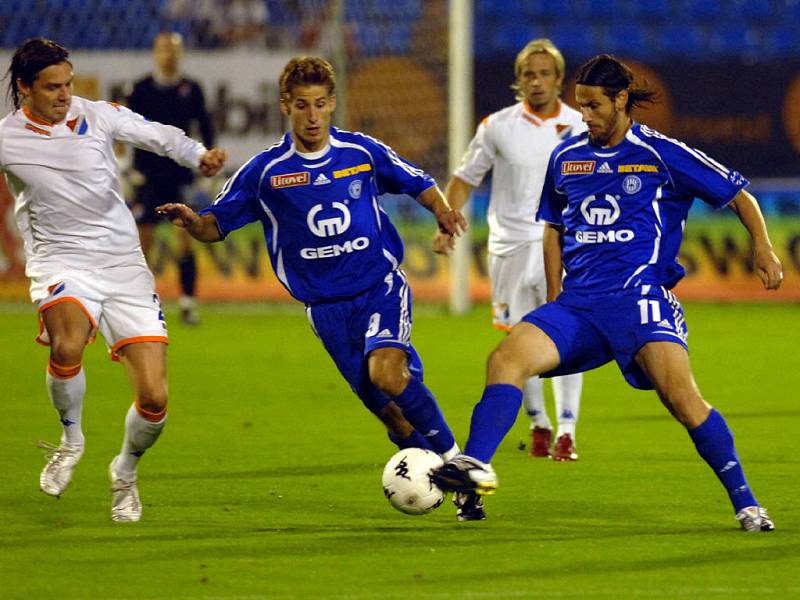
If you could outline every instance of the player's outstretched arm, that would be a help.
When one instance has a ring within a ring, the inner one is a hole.
[[[217,224],[216,217],[212,214],[199,215],[189,207],[184,204],[178,203],[169,203],[156,207],[156,213],[163,216],[171,223],[177,227],[186,229],[192,237],[203,242],[214,242],[222,239]]]
[[[227,151],[217,148],[213,148],[207,151],[200,157],[199,169],[202,174],[207,177],[211,177],[219,173],[222,169],[228,157]]]
[[[779,289],[783,279],[783,269],[780,261],[774,252],[768,233],[765,220],[755,197],[745,190],[741,190],[730,204],[731,207],[750,234],[753,242],[753,257],[756,273],[766,289]]]
[[[440,231],[453,236],[457,236],[467,229],[468,225],[466,220],[459,210],[452,208],[448,203],[442,192],[437,185],[434,185],[424,191],[418,196],[417,201],[433,213],[437,221]]]
[[[474,187],[458,177],[453,175],[445,188],[445,198],[450,207],[456,210],[460,210],[467,202]],[[448,254],[455,246],[455,237],[451,234],[442,232],[438,228],[433,239],[433,252],[441,254]]]
[[[562,290],[563,263],[562,250],[562,240],[563,228],[550,223],[546,223],[543,236],[543,250],[546,285],[546,301],[550,302],[555,300]]]

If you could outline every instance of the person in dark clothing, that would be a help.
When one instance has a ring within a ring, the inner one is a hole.
[[[164,32],[155,37],[153,48],[154,72],[136,82],[127,100],[129,108],[151,120],[178,127],[188,134],[199,133],[206,147],[213,147],[215,134],[211,118],[206,108],[202,89],[197,82],[184,76],[181,71],[183,48],[182,35],[172,32]],[[155,212],[155,207],[166,202],[193,202],[190,192],[194,177],[193,172],[168,159],[136,149],[134,153],[133,167],[141,175],[142,183],[136,189],[133,211],[139,228],[142,249],[150,262],[156,225],[162,220]],[[178,263],[182,292],[180,304],[182,322],[192,325],[199,324],[195,293],[197,270],[191,239],[183,230],[178,230]]]

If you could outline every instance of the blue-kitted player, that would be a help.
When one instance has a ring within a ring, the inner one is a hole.
[[[165,204],[157,210],[200,241],[215,242],[251,222],[261,222],[273,271],[292,296],[305,303],[311,325],[356,395],[387,427],[390,439],[400,448],[415,446],[434,450],[447,460],[458,452],[454,437],[430,390],[424,385],[422,363],[410,341],[412,302],[409,284],[402,269],[403,243],[377,198],[383,193],[410,194],[433,213],[443,233],[458,235],[468,226],[460,212],[451,208],[433,178],[371,136],[337,129],[329,124],[336,104],[334,71],[328,61],[313,57],[296,57],[287,64],[280,77],[281,109],[290,120],[291,130],[278,142],[251,159],[228,180],[213,205],[197,214],[184,204]],[[473,495],[471,503],[459,507],[462,518],[480,518],[483,512],[478,498]]]
[[[778,289],[783,277],[781,263],[774,253],[762,215],[755,198],[744,189],[749,181],[701,152],[631,120],[632,107],[654,100],[655,91],[635,86],[630,69],[614,58],[603,54],[583,64],[577,75],[576,97],[589,131],[564,141],[552,153],[537,216],[548,223],[543,242],[549,302],[525,316],[489,358],[487,384],[480,402],[475,406],[465,452],[445,464],[434,477],[443,489],[492,494],[498,480],[489,462],[513,424],[520,407],[523,381],[534,375],[552,376],[585,371],[615,360],[628,383],[637,389],[654,389],[671,414],[685,426],[701,457],[709,464],[729,494],[737,520],[746,531],[773,531],[773,522],[755,498],[745,478],[730,431],[722,415],[703,399],[692,375],[686,343],[687,329],[681,304],[670,290],[685,274],[676,259],[689,209],[695,196],[718,208],[731,207],[752,237],[754,268],[766,289]],[[562,260],[567,273],[561,286]]]

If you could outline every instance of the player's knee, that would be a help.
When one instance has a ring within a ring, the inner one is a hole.
[[[399,396],[407,386],[410,376],[408,370],[403,362],[399,362],[395,360],[386,360],[378,358],[374,360],[370,361],[369,373],[371,382],[382,392],[391,397]]]
[[[81,362],[85,344],[85,340],[76,337],[60,336],[51,341],[51,358],[53,362],[62,365],[73,365]]]
[[[148,413],[162,413],[166,407],[168,398],[166,387],[162,385],[153,385],[139,391],[137,395],[136,404],[138,408]]]

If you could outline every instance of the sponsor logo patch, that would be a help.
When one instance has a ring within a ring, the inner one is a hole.
[[[368,172],[372,170],[372,166],[368,163],[364,163],[356,166],[344,169],[338,170],[333,172],[334,179],[344,178],[364,172]]]
[[[594,173],[595,165],[595,161],[564,161],[561,166],[561,174],[564,175],[590,174]]]
[[[350,196],[354,199],[360,198],[362,191],[362,180],[356,179],[349,184],[348,189]]]
[[[660,171],[658,165],[640,164],[630,164],[626,165],[618,165],[618,173],[656,173]]]
[[[613,171],[608,163],[609,162],[603,162],[603,164],[597,169],[597,173],[605,174],[609,174],[614,172]]]
[[[629,175],[624,178],[622,186],[625,192],[630,195],[636,193],[641,190],[642,186],[642,181],[638,176],[634,175]]]
[[[310,182],[310,171],[292,173],[281,175],[275,175],[270,178],[271,186],[274,189],[284,188],[298,186],[308,185]]]

